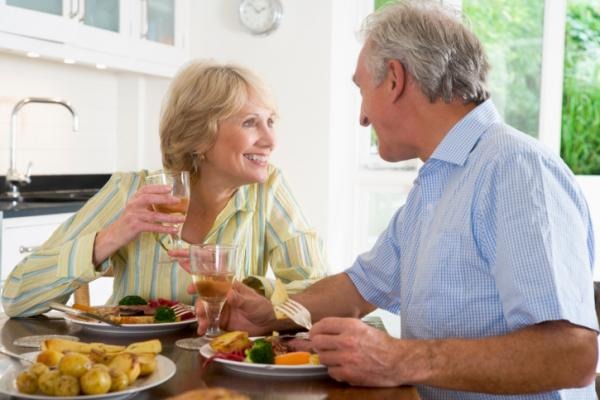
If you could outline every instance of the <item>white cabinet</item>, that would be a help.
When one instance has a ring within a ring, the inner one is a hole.
[[[43,244],[50,236],[59,225],[72,215],[72,213],[65,213],[61,214],[52,214],[40,216],[34,216],[11,218],[0,219],[1,228],[0,237],[1,247],[0,251],[1,261],[0,265],[2,281],[4,281],[13,268],[17,264],[35,248]]]
[[[0,49],[25,53],[37,53],[43,57],[60,61],[70,59],[78,63],[101,67],[139,72],[162,76],[173,76],[176,71],[187,59],[186,35],[189,0],[47,0],[43,1],[27,0],[0,0]]]

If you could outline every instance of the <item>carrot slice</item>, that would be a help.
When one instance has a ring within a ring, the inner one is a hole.
[[[310,360],[310,353],[303,351],[298,351],[296,352],[292,352],[276,356],[273,362],[277,365],[291,365],[308,364]]]

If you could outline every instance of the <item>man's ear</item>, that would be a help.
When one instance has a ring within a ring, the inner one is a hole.
[[[394,102],[402,95],[405,89],[405,82],[406,72],[404,67],[400,61],[396,60],[389,60],[388,63],[388,80],[387,84],[388,86],[389,92]]]

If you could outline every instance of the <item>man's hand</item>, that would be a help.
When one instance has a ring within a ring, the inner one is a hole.
[[[336,380],[347,382],[353,385],[370,386],[397,386],[403,384],[402,367],[393,356],[400,342],[378,329],[368,326],[358,319],[352,318],[325,318],[313,326],[310,333],[313,347],[319,355],[320,362],[328,367],[329,375]]]
[[[255,336],[269,334],[272,332],[276,320],[272,304],[269,300],[258,294],[252,289],[239,282],[234,282],[222,311],[220,321],[220,327],[228,331],[235,330],[247,331],[250,336]],[[198,334],[203,335],[207,328],[207,323],[205,309],[201,300],[197,298],[195,306],[198,322]],[[191,294],[195,293],[195,288],[191,284],[187,291]]]

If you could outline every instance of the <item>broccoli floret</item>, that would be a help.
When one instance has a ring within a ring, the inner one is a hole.
[[[174,322],[176,321],[176,318],[175,311],[169,307],[161,306],[157,308],[156,308],[154,316],[154,321],[159,323]]]
[[[136,305],[147,305],[147,301],[143,298],[139,296],[135,295],[129,295],[124,297],[120,300],[118,304],[123,306]]]
[[[274,355],[271,343],[263,339],[259,339],[253,342],[253,346],[245,351],[246,356],[245,361],[247,362],[265,364],[274,364]]]

